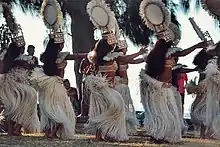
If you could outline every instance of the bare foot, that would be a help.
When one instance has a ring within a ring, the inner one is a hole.
[[[93,140],[97,142],[102,141],[106,141],[100,136],[102,135],[96,135],[95,140]]]

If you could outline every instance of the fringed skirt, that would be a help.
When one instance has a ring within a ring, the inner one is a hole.
[[[167,141],[171,143],[176,143],[181,141],[182,137],[181,133],[182,129],[181,117],[180,114],[172,88],[162,88],[163,83],[156,80],[147,75],[143,69],[140,74],[140,87],[141,99],[143,106],[145,110],[145,120],[144,124],[148,134],[154,138],[159,140],[163,140]]]
[[[24,129],[30,133],[34,133],[39,132],[40,128],[40,123],[37,114],[37,94],[36,90],[27,84],[21,83],[25,81],[21,81],[26,78],[28,78],[24,75],[15,70],[10,73],[5,74],[0,77],[0,82],[1,86],[0,91],[0,97],[1,101],[4,105],[4,115],[6,119],[6,120],[10,120],[16,122],[16,123],[21,125]]]
[[[187,131],[188,130],[188,126],[187,123],[184,122],[184,120],[182,110],[182,101],[180,93],[176,90],[178,89],[174,87],[170,88],[174,91],[173,92],[176,102],[178,110],[179,116],[180,116],[181,126],[183,131]]]
[[[125,104],[126,120],[126,126],[128,134],[131,135],[135,134],[137,132],[137,128],[138,122],[136,116],[134,107],[130,92],[129,86],[123,83],[120,77],[116,77],[116,83],[115,90],[120,93],[123,99]]]
[[[193,124],[198,126],[205,125],[206,117],[206,107],[207,93],[207,89],[205,83],[205,81],[201,81],[198,86],[198,91],[196,97],[191,106],[191,110],[190,117],[191,115],[191,120]]]
[[[220,73],[216,74],[211,77],[207,87],[209,90],[207,93],[206,110],[206,120],[205,124],[208,128],[208,133],[209,137],[220,140],[220,84],[219,86],[220,78]]]
[[[35,68],[31,76],[31,82],[38,83],[39,89],[39,104],[41,116],[41,129],[43,130],[55,128],[57,124],[61,125],[61,126],[56,135],[61,138],[64,139],[72,139],[74,138],[75,130],[75,115],[70,99],[67,94],[67,92],[64,86],[63,87],[63,82],[61,78],[54,76],[46,76],[41,69],[37,68]]]
[[[90,94],[89,121],[86,127],[89,131],[96,132],[98,129],[103,137],[108,137],[115,140],[119,141],[123,141],[128,139],[127,130],[126,132],[125,113],[125,107],[123,99],[119,93],[115,90],[114,89],[109,87],[109,82],[108,84],[107,78],[100,76],[96,76],[90,75],[86,77],[85,82],[86,89],[89,90]]]

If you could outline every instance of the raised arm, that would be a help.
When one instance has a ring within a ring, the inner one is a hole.
[[[66,56],[65,60],[73,60],[82,59],[86,57],[87,57],[88,53],[73,53],[75,54],[70,54]]]
[[[172,56],[177,57],[182,57],[187,55],[194,51],[195,49],[200,48],[205,48],[207,46],[207,42],[203,41],[205,42],[201,42],[195,45],[194,45],[191,47],[182,51],[179,51],[173,54],[175,55]]]
[[[129,64],[137,64],[145,62],[147,57],[146,55],[142,58],[134,59],[137,57],[141,55],[142,55],[147,52],[147,50],[143,48],[141,48],[139,52],[129,55],[121,56],[116,59],[117,61],[122,62]]]

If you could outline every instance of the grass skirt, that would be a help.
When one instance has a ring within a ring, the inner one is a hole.
[[[120,82],[120,77],[117,77],[116,79],[116,83],[115,90],[118,91],[121,95],[123,99],[125,104],[126,120],[126,126],[128,134],[131,135],[137,133],[137,128],[138,122],[136,116],[134,107],[130,92],[129,86],[125,84],[121,83]]]
[[[164,140],[169,142],[172,143],[177,143],[181,141],[182,137],[181,133],[182,129],[182,118],[180,114],[174,94],[173,89],[171,88],[162,88],[163,83],[152,78],[146,74],[144,70],[142,70],[140,74],[140,87],[141,99],[143,106],[145,110],[145,120],[144,124],[148,134],[156,139],[160,140]]]
[[[63,87],[63,83],[62,79],[56,76],[48,76],[44,74],[43,70],[39,68],[35,68],[31,76],[31,80],[36,86],[36,82],[38,84],[39,94],[39,104],[41,115],[41,128],[42,130],[47,129],[52,129],[57,123],[62,125],[60,129],[58,130],[57,135],[59,137],[63,139],[72,139],[74,138],[75,130],[75,114],[70,99],[67,94],[67,92],[64,86]]]
[[[89,90],[90,94],[89,120],[86,126],[86,127],[89,131],[96,132],[94,131],[100,130],[103,137],[109,137],[115,140],[119,141],[123,141],[128,139],[127,130],[126,132],[125,111],[125,107],[123,99],[119,93],[115,90],[114,89],[109,87],[109,84],[106,77],[89,75],[85,80],[85,85],[87,90]]]
[[[26,130],[30,133],[34,133],[39,132],[40,128],[40,123],[37,114],[37,94],[36,90],[27,84],[25,83],[24,79],[27,79],[27,74],[26,76],[25,72],[21,72],[18,70],[13,70],[12,72],[2,75],[1,74],[0,81],[1,86],[0,91],[0,97],[1,101],[4,105],[4,115],[7,120],[11,120],[21,125]]]

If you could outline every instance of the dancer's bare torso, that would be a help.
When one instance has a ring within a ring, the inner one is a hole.
[[[163,73],[156,79],[162,82],[168,83],[172,83],[172,68],[175,64],[175,61],[173,57],[170,57],[166,59],[164,67],[164,70]]]
[[[128,85],[128,80],[127,69],[129,68],[128,64],[126,64],[122,62],[118,62],[119,64],[119,74],[121,79],[123,80],[122,83]]]
[[[117,68],[117,63],[114,61],[109,61],[104,64],[106,65],[102,65],[98,66],[98,72],[105,76],[109,79],[110,85],[112,87],[116,86],[115,85],[115,79],[116,71],[118,67]]]

